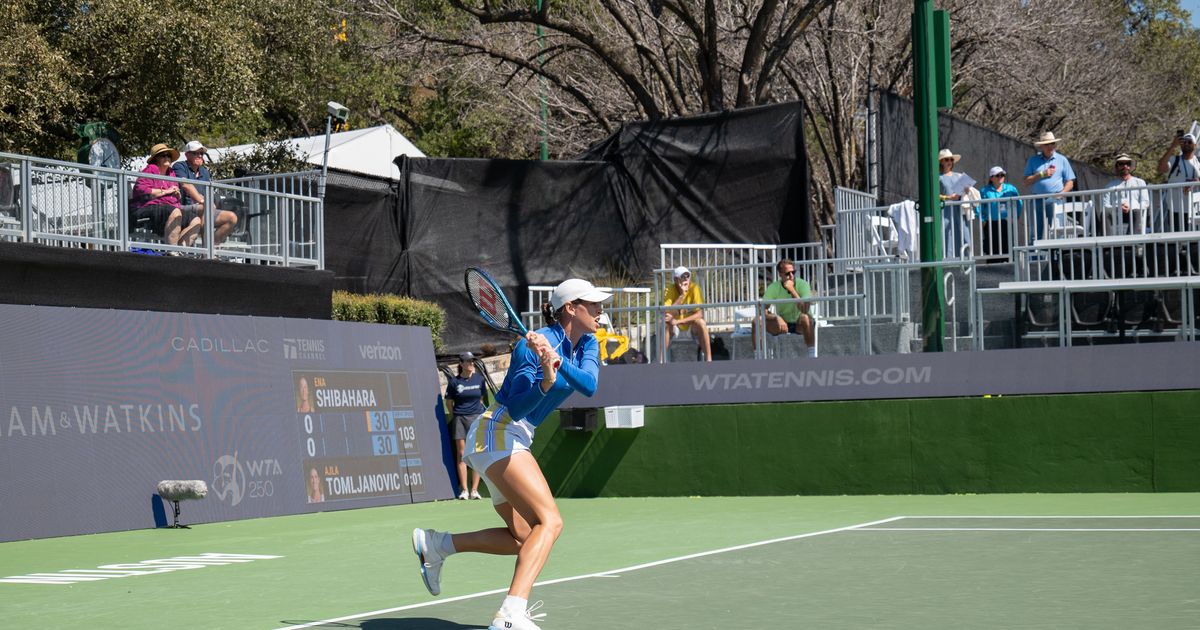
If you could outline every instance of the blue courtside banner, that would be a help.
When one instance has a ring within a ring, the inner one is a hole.
[[[165,479],[204,480],[210,495],[183,505],[183,522],[197,523],[453,498],[443,456],[445,439],[431,337],[428,328],[291,319],[0,305],[0,464],[0,541],[155,526],[152,504],[157,482]]]

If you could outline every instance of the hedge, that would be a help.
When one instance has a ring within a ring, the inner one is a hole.
[[[332,316],[333,320],[402,325],[422,326],[430,329],[435,352],[444,352],[443,336],[446,318],[445,311],[437,304],[412,298],[390,294],[358,294],[342,291],[335,291],[333,295],[333,311]]]

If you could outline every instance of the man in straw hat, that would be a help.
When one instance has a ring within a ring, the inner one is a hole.
[[[1060,139],[1051,132],[1043,132],[1034,143],[1039,152],[1029,158],[1024,173],[1024,182],[1030,189],[1030,194],[1060,194],[1070,192],[1074,187],[1076,177],[1068,159],[1055,150]],[[1031,216],[1035,223],[1036,238],[1042,238],[1046,226],[1052,219],[1056,201],[1051,198],[1034,200]]]

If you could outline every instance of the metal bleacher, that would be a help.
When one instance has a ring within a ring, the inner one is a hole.
[[[214,243],[213,220],[205,220],[205,233],[194,245],[171,245],[137,225],[130,215],[130,197],[136,179],[145,178],[182,182],[176,178],[0,152],[0,240],[109,251],[131,251],[150,254],[170,254],[247,263],[324,269],[323,202],[314,195],[315,181],[313,173],[298,173],[209,182],[192,182],[206,199],[216,200],[206,211],[230,210],[239,216],[238,228],[224,242]]]
[[[837,224],[821,228],[829,242],[790,244],[661,244],[660,263],[650,279],[636,287],[615,290],[619,298],[605,309],[612,321],[607,333],[644,352],[651,361],[695,360],[696,343],[683,334],[670,343],[671,352],[663,352],[663,294],[677,266],[687,266],[703,293],[705,321],[720,347],[713,358],[803,359],[805,347],[799,335],[768,336],[760,326],[750,327],[772,303],[760,299],[764,287],[775,279],[775,263],[788,257],[813,290],[810,310],[817,322],[816,343],[820,356],[920,351],[921,288],[925,277],[938,273],[944,284],[945,322],[944,351],[955,351],[1085,343],[1119,343],[1197,339],[1197,302],[1200,298],[1200,205],[1192,202],[1195,195],[1181,185],[1154,185],[1141,190],[1123,189],[1121,195],[1138,194],[1150,202],[1127,216],[1112,210],[1124,199],[1107,190],[1081,191],[1065,196],[1030,195],[1018,198],[1027,210],[1014,216],[1003,251],[978,247],[983,226],[972,208],[971,239],[941,262],[918,262],[901,250],[889,208],[858,191],[837,190]],[[535,315],[552,286],[530,288],[528,316]],[[1041,204],[1048,208],[1040,238],[1031,214]]]

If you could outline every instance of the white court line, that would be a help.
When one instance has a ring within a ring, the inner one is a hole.
[[[1200,519],[1200,515],[1028,515],[1024,516],[1018,515],[993,515],[989,516],[977,515],[922,515],[918,516],[905,516],[904,519],[1153,519],[1157,518],[1172,519]]]
[[[872,527],[868,528],[858,528],[853,531],[881,532],[886,531],[914,532],[918,531],[937,532],[942,531],[951,532],[975,531],[988,532],[1200,532],[1200,528],[1018,528],[960,527]]]
[[[714,550],[696,553],[618,569],[537,582],[534,586],[542,586],[598,577],[614,577],[622,573],[693,559],[766,545],[852,530],[895,521],[906,517],[897,516],[889,518],[854,525],[762,541]],[[502,588],[427,602],[355,614],[280,628],[276,630],[298,630],[383,614],[403,611],[454,602],[507,592],[508,588]]]

